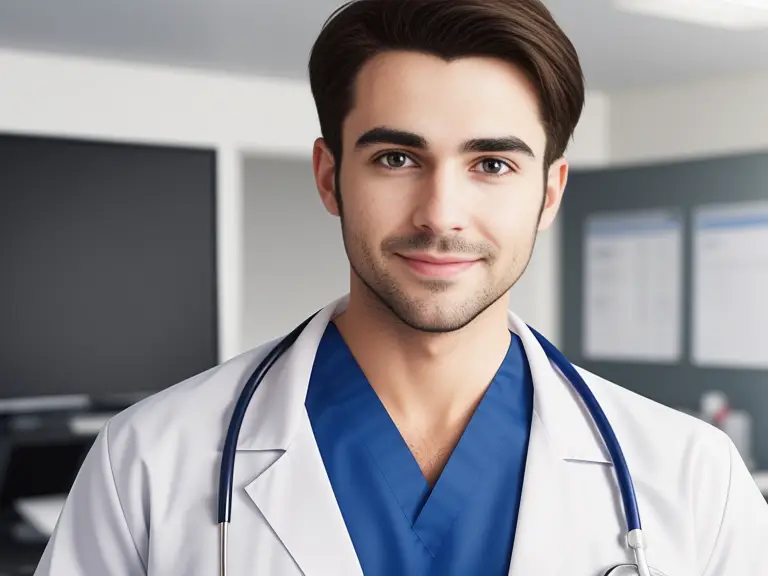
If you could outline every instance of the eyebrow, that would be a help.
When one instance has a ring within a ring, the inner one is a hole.
[[[358,138],[354,148],[359,149],[376,144],[386,144],[406,147],[415,149],[426,150],[428,146],[426,139],[422,136],[411,132],[384,127],[376,127],[366,132]],[[460,147],[461,153],[485,153],[514,152],[521,153],[535,159],[535,155],[530,147],[520,138],[513,136],[506,137],[484,138],[471,139],[463,143]]]
[[[462,153],[483,153],[506,152],[512,152],[521,153],[535,160],[535,155],[530,147],[520,138],[512,136],[507,136],[509,137],[472,139],[462,144],[461,149]]]
[[[355,147],[359,149],[375,144],[389,144],[418,149],[427,149],[427,142],[423,137],[410,132],[383,127],[378,127],[365,132],[357,141]]]

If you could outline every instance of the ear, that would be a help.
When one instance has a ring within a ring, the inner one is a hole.
[[[331,152],[326,143],[322,138],[318,138],[314,143],[313,152],[313,167],[316,184],[323,204],[328,212],[334,216],[339,216],[340,212],[335,191],[336,186],[335,177],[336,162]]]
[[[538,229],[540,231],[546,230],[554,221],[560,207],[568,176],[569,168],[568,161],[564,158],[560,158],[551,165],[548,171],[544,203]]]

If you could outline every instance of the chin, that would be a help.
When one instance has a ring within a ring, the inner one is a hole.
[[[400,321],[415,330],[431,333],[447,333],[460,330],[469,324],[485,311],[492,302],[488,303],[479,299],[460,299],[454,298],[447,294],[434,293],[428,296],[417,298],[410,298],[384,297],[384,302]]]
[[[400,320],[410,328],[420,332],[432,334],[445,334],[455,332],[462,329],[472,321],[472,319],[465,321],[458,321],[454,320],[450,321],[446,319],[434,319],[428,320],[417,318],[406,318],[400,317]]]
[[[394,275],[372,273],[368,275],[360,274],[357,267],[353,266],[356,278],[360,280],[367,292],[403,324],[415,330],[428,333],[446,333],[458,331],[467,326],[499,300],[507,291],[467,277],[458,279],[415,279],[411,277],[402,277],[398,278]]]

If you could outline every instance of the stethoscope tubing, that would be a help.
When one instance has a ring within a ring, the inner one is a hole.
[[[575,368],[555,346],[534,329],[529,327],[549,358],[567,379],[583,400],[610,454],[616,473],[625,513],[628,532],[642,529],[638,505],[631,475],[620,444],[610,423],[602,408],[589,387]]]
[[[218,524],[229,523],[231,518],[233,486],[237,445],[240,431],[248,407],[255,392],[265,376],[275,363],[294,343],[305,328],[317,313],[316,313],[304,321],[278,343],[257,366],[245,384],[235,405],[229,424],[223,448],[220,470],[218,502]]]

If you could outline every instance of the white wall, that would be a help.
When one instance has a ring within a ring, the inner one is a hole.
[[[322,204],[316,187],[310,158],[280,159],[252,156],[245,159],[243,175],[244,191],[244,267],[243,348],[247,349],[288,332],[310,314],[346,292],[349,284],[349,270],[338,219],[328,214]]]
[[[312,142],[318,131],[313,102],[306,83],[219,74],[193,72],[177,69],[0,50],[0,70],[2,81],[0,93],[0,130],[168,143],[233,146],[273,154],[310,154]]]
[[[685,159],[768,149],[768,75],[736,78],[722,78],[699,83],[674,86],[652,90],[611,94],[610,119],[610,150],[609,159],[611,164],[632,164]]]

